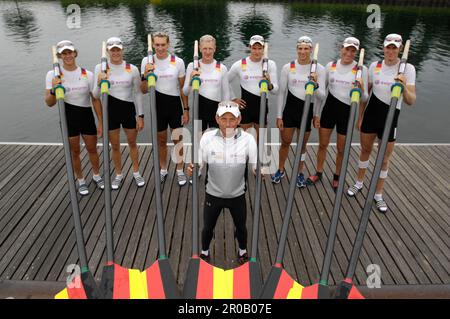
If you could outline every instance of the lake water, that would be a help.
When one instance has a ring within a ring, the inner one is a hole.
[[[206,33],[214,35],[217,39],[216,57],[229,67],[235,61],[247,55],[248,40],[252,34],[260,34],[266,37],[270,44],[270,58],[276,61],[279,71],[282,66],[295,58],[296,39],[301,35],[308,35],[320,44],[319,62],[324,65],[338,56],[338,47],[346,36],[357,36],[366,50],[366,65],[381,58],[383,38],[386,34],[396,32],[413,41],[409,60],[417,69],[417,103],[411,107],[403,107],[399,122],[398,141],[410,143],[450,143],[450,14],[448,9],[387,7],[381,6],[381,28],[368,28],[366,6],[294,4],[287,2],[264,3],[225,1],[117,1],[0,1],[0,66],[3,76],[0,86],[0,142],[61,142],[57,108],[48,108],[44,101],[44,81],[46,73],[51,67],[50,47],[60,40],[71,39],[79,50],[78,64],[90,70],[100,61],[101,42],[112,36],[120,36],[125,43],[127,62],[139,65],[142,57],[146,55],[147,33],[163,30],[170,34],[172,45],[171,50],[185,60],[186,65],[191,61],[193,41]],[[80,29],[70,29],[67,25],[67,8],[72,2],[81,4]],[[148,126],[139,137],[139,142],[150,142],[150,130]],[[274,125],[274,111],[270,110],[269,125]],[[311,141],[317,141],[317,133],[313,132]],[[274,97],[268,102],[274,107]],[[355,142],[359,138],[355,132]]]

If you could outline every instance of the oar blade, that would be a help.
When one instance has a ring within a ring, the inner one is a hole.
[[[188,268],[186,276],[187,276],[183,287],[183,297],[186,299],[195,299],[197,295],[198,279],[199,278],[200,264],[201,259],[197,257],[192,257],[189,261]]]
[[[103,297],[92,275],[89,271],[87,271],[82,273],[78,276],[74,277],[71,283],[64,289],[56,294],[54,298],[57,299],[99,299]]]
[[[343,280],[337,287],[335,294],[335,299],[365,299],[365,298],[359,291],[353,283],[349,280]]]
[[[302,299],[330,299],[330,290],[329,286],[320,284],[313,284],[315,285],[308,286],[303,288],[302,295]]]
[[[302,292],[304,287],[294,280],[285,270],[280,267],[273,266],[269,274],[269,276],[264,287],[261,295],[261,299],[302,299]]]
[[[164,296],[161,298],[151,298],[151,294],[152,286],[150,281],[149,285],[149,299],[179,299],[180,295],[177,287],[176,280],[168,259],[160,259],[153,264],[152,267],[159,267],[159,274],[164,292]],[[156,277],[156,271],[155,274]]]
[[[186,281],[184,286],[183,297],[190,299],[250,299],[259,297],[262,287],[261,272],[259,263],[255,262],[248,262],[234,269],[225,270],[214,266],[197,257],[191,258],[188,269]]]

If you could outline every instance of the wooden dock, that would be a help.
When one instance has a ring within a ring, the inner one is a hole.
[[[450,161],[450,145],[396,145],[385,189],[385,198],[390,209],[386,215],[378,213],[374,206],[355,278],[356,284],[365,286],[368,275],[365,270],[369,264],[380,265],[382,285],[450,285]],[[0,145],[0,281],[63,282],[68,275],[66,266],[78,263],[62,145]],[[157,257],[157,238],[153,180],[152,147],[140,145],[140,170],[147,182],[144,188],[138,188],[132,179],[131,164],[126,147],[122,149],[125,179],[120,190],[112,192],[114,227],[115,257],[117,262],[126,267],[144,269],[150,266]],[[331,189],[332,170],[334,166],[335,148],[331,146],[323,180],[314,186],[296,191],[295,200],[284,261],[285,270],[303,285],[317,283],[323,258],[335,193]],[[171,265],[181,287],[184,280],[191,251],[191,186],[178,187],[174,167],[171,162],[168,178],[162,187],[165,212],[165,230]],[[262,214],[260,226],[259,257],[265,279],[275,258],[290,177],[283,179],[281,184],[273,185],[267,176],[263,181]],[[90,182],[90,196],[79,198],[90,269],[99,280],[106,257],[103,203],[103,193]],[[343,197],[341,215],[331,272],[330,285],[342,280],[351,251],[369,182],[367,177],[364,191],[355,198]],[[220,217],[211,246],[212,263],[223,268],[235,268],[237,248],[231,216],[227,213]],[[250,175],[247,196],[248,212],[247,227],[251,241],[253,199],[255,179]],[[356,172],[359,147],[353,146],[347,178],[347,186],[353,183]],[[305,175],[313,174],[317,146],[308,146]],[[82,162],[89,183],[92,175],[87,155],[83,149]],[[286,169],[289,177],[293,158],[292,151]],[[202,209],[204,196],[203,191],[199,197]],[[373,167],[374,155],[370,161]]]

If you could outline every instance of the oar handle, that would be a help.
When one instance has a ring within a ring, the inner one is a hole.
[[[266,76],[266,75],[268,71],[268,43],[267,41],[264,45],[263,61],[262,66],[263,77]]]
[[[154,63],[153,51],[152,40],[152,35],[150,34],[148,34],[148,51],[147,60],[148,64],[153,65]]]
[[[197,71],[199,70],[199,61],[198,46],[198,42],[199,41],[195,40],[194,45],[193,66],[194,70]]]

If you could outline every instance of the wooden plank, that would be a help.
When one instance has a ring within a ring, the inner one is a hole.
[[[333,254],[334,258],[332,259],[331,276],[330,284],[334,284],[342,280],[346,271],[353,245],[362,208],[357,204],[349,202],[345,195],[342,197],[340,220],[337,230],[337,237]],[[331,188],[332,176],[335,170],[335,154],[334,150],[331,146],[328,150],[328,159],[325,163],[324,168],[324,175],[321,181],[315,184],[315,187],[308,187],[316,198],[314,202],[322,203],[326,209],[326,213],[321,214],[317,218],[323,222],[328,234],[335,194]],[[366,266],[373,263],[377,263],[383,267],[382,258],[374,248],[376,246],[372,244],[372,238],[369,238],[368,243],[362,249],[355,275],[355,281],[364,283],[367,276],[365,272]],[[311,147],[308,158],[314,154],[316,159],[317,147]],[[382,278],[387,282],[391,282],[392,278],[389,276]],[[340,266],[332,266],[335,259]],[[315,169],[310,172],[315,172]]]
[[[449,211],[448,208],[445,208],[445,204],[434,193],[435,186],[431,183],[425,187],[417,184],[418,177],[413,177],[412,174],[407,174],[405,171],[402,175],[405,183],[408,182],[410,190],[414,190],[414,198],[419,199],[420,206],[423,207],[422,215],[426,215],[429,218],[436,221],[436,226],[441,229],[441,231],[445,233],[447,228],[450,227],[450,222],[448,214],[445,213]],[[411,162],[401,151],[398,155],[394,153],[395,158],[399,158],[400,164],[405,168],[407,172],[416,172],[421,175],[421,167],[408,168]]]
[[[35,218],[29,223],[24,231],[22,238],[23,242],[17,241],[20,245],[16,254],[10,262],[18,267],[11,267],[3,274],[6,276],[12,276],[16,279],[29,278],[35,278],[32,276],[28,276],[27,271],[33,264],[45,259],[39,255],[42,244],[57,228],[50,223],[55,223],[62,217],[58,212],[58,207],[60,203],[59,197],[61,193],[68,197],[68,191],[62,192],[59,190],[68,183],[65,174],[65,170],[62,169],[58,172],[59,180],[53,179],[47,188],[50,190],[58,190],[55,192],[51,191],[48,202],[47,199],[36,213]],[[63,156],[62,147],[58,151],[59,156]],[[49,244],[47,248],[49,249],[53,246]],[[36,228],[32,225],[37,222]],[[27,233],[31,231],[29,235]]]
[[[18,269],[15,275],[19,278],[41,278],[38,280],[46,280],[45,275],[39,276],[42,269],[50,269],[54,264],[51,258],[55,251],[53,245],[65,242],[69,238],[70,230],[66,233],[62,233],[61,239],[56,239],[63,227],[74,227],[71,223],[72,219],[70,200],[67,183],[67,176],[64,174],[61,179],[66,182],[62,186],[65,197],[55,200],[56,207],[57,214],[51,217],[46,218],[48,221],[41,230],[37,240],[30,249],[30,253],[28,253],[22,263],[25,267]],[[88,202],[88,198],[84,198],[78,195],[79,207],[82,218],[83,225],[83,208]],[[86,171],[89,160],[87,154],[82,154],[82,168]],[[63,154],[62,146],[59,153]],[[67,256],[71,251],[65,251]],[[65,166],[61,171],[65,173]],[[61,265],[61,268],[66,266]]]
[[[62,164],[53,166],[48,164],[47,159],[52,160],[56,152],[53,148],[47,152],[43,149],[44,153],[38,151],[35,156],[39,156],[37,163],[39,168],[35,170],[31,170],[25,174],[26,182],[20,184],[22,185],[17,190],[3,206],[1,210],[7,213],[3,215],[3,222],[0,222],[0,245],[7,239],[9,235],[20,221],[24,218],[27,220],[26,212],[42,191],[40,185],[42,184],[46,185],[54,176],[58,169],[62,168]]]

